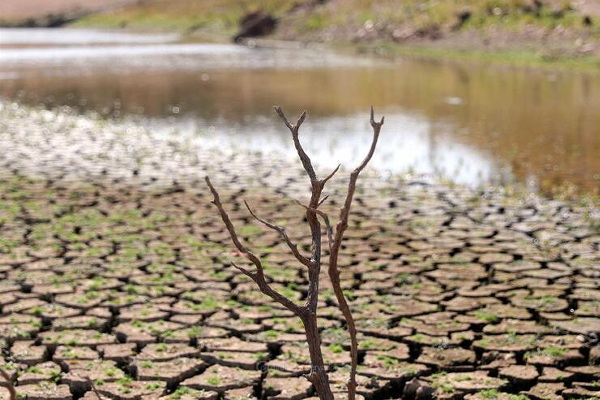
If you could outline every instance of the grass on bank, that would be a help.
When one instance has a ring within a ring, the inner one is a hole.
[[[248,12],[263,10],[278,15],[288,10],[292,3],[288,0],[265,0],[261,1],[249,0],[142,0],[137,4],[108,12],[90,15],[76,22],[74,26],[87,26],[107,28],[126,28],[178,31],[212,30],[215,35],[226,37],[231,35],[237,28],[240,18]]]
[[[359,27],[370,21],[376,26],[400,27],[409,26],[426,31],[434,27],[457,29],[486,29],[492,26],[503,29],[520,30],[528,26],[554,28],[560,25],[565,28],[584,28],[589,27],[584,18],[571,1],[565,0],[543,0],[541,6],[536,6],[534,0],[448,0],[444,1],[408,0],[329,0],[322,6],[312,8],[298,24],[309,31],[335,26]],[[468,18],[459,23],[461,16],[465,17],[468,13]]]
[[[338,27],[356,29],[370,21],[379,26],[400,27],[410,25],[417,29],[429,29],[436,26],[459,29],[486,29],[492,26],[503,29],[518,30],[531,26],[554,28],[560,25],[565,28],[586,29],[599,33],[599,29],[593,27],[600,19],[589,16],[593,25],[588,25],[583,14],[569,0],[545,0],[541,2],[542,6],[536,6],[534,0],[450,0],[442,1],[420,0],[329,0],[310,3],[293,0],[142,0],[136,4],[101,14],[91,15],[79,21],[77,25],[87,25],[115,27],[127,26],[160,29],[191,30],[206,27],[220,27],[228,31],[234,31],[241,16],[249,12],[261,9],[283,18],[283,22],[294,30],[297,35]],[[469,12],[469,18],[456,27],[459,16]]]
[[[358,45],[348,44],[341,46],[351,51],[356,51],[360,53],[375,54],[386,57],[394,57],[403,56],[418,59],[440,59],[458,62],[504,63],[517,66],[541,68],[564,69],[596,72],[600,70],[600,56],[592,55],[571,56],[564,54],[555,54],[541,50],[537,51],[519,50],[498,50],[494,51],[476,50],[465,50],[451,49],[433,46],[401,45],[386,43],[371,43],[373,44]]]

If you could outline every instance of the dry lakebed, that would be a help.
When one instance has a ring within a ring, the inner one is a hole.
[[[159,137],[132,124],[76,115],[68,110],[50,111],[4,102],[0,106],[0,367],[9,374],[20,398],[46,400],[81,399],[315,399],[316,392],[302,375],[311,367],[301,324],[291,313],[257,291],[254,284],[230,265],[237,258],[202,179],[209,174],[243,239],[263,260],[273,286],[300,303],[306,294],[307,275],[274,232],[256,225],[243,206],[246,199],[261,216],[287,226],[291,237],[308,249],[310,236],[295,199],[306,200],[308,181],[297,163],[276,156],[221,149],[203,149],[200,141]],[[600,397],[600,215],[597,203],[560,201],[493,188],[481,190],[445,185],[418,178],[383,179],[371,170],[360,181],[340,263],[343,283],[359,328],[358,397],[366,399],[591,399]],[[325,360],[337,398],[343,399],[349,361],[347,334],[324,270],[319,317]],[[347,173],[338,174],[323,210],[336,217]],[[0,399],[9,399],[5,381],[0,382]]]

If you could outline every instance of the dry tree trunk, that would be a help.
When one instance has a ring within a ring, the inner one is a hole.
[[[0,375],[6,380],[7,384],[6,388],[9,392],[10,397],[10,400],[16,400],[17,398],[17,394],[15,388],[11,379],[9,375],[1,368],[0,369]]]
[[[234,263],[232,265],[255,282],[261,292],[283,305],[301,319],[304,326],[311,360],[311,369],[306,378],[314,385],[320,400],[334,400],[321,349],[321,343],[317,319],[317,310],[319,290],[319,279],[321,267],[321,258],[322,226],[319,218],[324,220],[329,244],[329,265],[328,272],[339,307],[344,316],[350,334],[352,365],[347,387],[349,400],[354,400],[356,392],[356,374],[358,351],[355,323],[340,284],[338,264],[338,257],[344,233],[347,228],[349,213],[355,190],[358,177],[373,155],[384,119],[376,123],[372,107],[371,110],[370,123],[373,130],[373,140],[368,153],[363,161],[351,174],[346,199],[340,213],[340,218],[334,231],[326,214],[317,208],[328,198],[321,198],[324,187],[338,170],[339,166],[324,179],[318,179],[311,160],[302,147],[298,135],[299,129],[306,117],[306,112],[303,112],[295,124],[291,124],[279,106],[274,108],[291,133],[295,148],[311,183],[311,195],[308,205],[301,205],[305,208],[312,239],[310,257],[301,254],[296,244],[292,242],[283,227],[273,224],[257,216],[245,201],[246,206],[251,215],[262,224],[278,232],[290,249],[295,258],[307,268],[309,280],[308,295],[304,305],[298,305],[271,287],[265,278],[262,262],[240,242],[236,231],[220,200],[219,194],[207,176],[206,181],[213,195],[213,203],[217,208],[234,244],[238,251],[254,265],[255,270],[251,271]]]

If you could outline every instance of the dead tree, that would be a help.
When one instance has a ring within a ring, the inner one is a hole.
[[[10,400],[17,400],[17,394],[15,388],[11,379],[9,375],[1,368],[0,369],[0,373],[6,382],[7,386],[6,387],[9,392]]]
[[[308,204],[304,206],[312,238],[310,256],[303,255],[287,234],[285,228],[271,223],[257,216],[246,201],[245,204],[249,212],[255,219],[269,228],[277,231],[296,259],[308,269],[308,295],[304,305],[299,305],[276,290],[267,282],[261,260],[241,243],[234,227],[220,200],[219,194],[207,176],[206,181],[213,195],[213,203],[217,208],[235,247],[241,255],[249,260],[255,267],[253,271],[232,262],[232,265],[255,282],[261,292],[283,305],[301,319],[304,327],[311,360],[311,370],[306,377],[314,386],[321,400],[332,400],[333,396],[324,362],[320,344],[320,336],[317,321],[317,311],[322,249],[322,227],[320,219],[324,221],[329,249],[328,273],[340,309],[346,321],[351,343],[351,371],[347,386],[349,400],[354,400],[357,386],[356,375],[358,352],[358,345],[354,320],[340,284],[340,273],[338,267],[338,257],[345,230],[347,229],[350,209],[353,199],[359,174],[366,166],[374,153],[384,119],[376,123],[372,107],[369,121],[374,132],[371,146],[364,160],[351,174],[345,201],[340,212],[340,218],[334,229],[331,224],[328,215],[319,209],[327,197],[321,197],[325,184],[339,171],[339,166],[322,180],[318,178],[311,160],[304,150],[299,140],[298,132],[307,115],[304,111],[295,124],[291,124],[279,106],[274,108],[292,134],[293,142],[304,169],[310,179],[311,195]]]

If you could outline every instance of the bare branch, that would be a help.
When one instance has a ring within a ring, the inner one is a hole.
[[[333,245],[333,230],[328,217],[326,213],[320,212],[322,214],[320,214],[323,219],[326,226],[326,231],[328,239],[329,245],[329,246],[330,253]]]
[[[237,234],[229,217],[227,213],[224,209],[220,201],[220,198],[218,193],[210,181],[209,177],[206,177],[205,180],[211,191],[214,199],[212,203],[216,206],[226,227],[235,246],[246,257],[259,269],[263,269],[260,260],[253,254],[247,250],[239,240]]]
[[[326,231],[328,239],[330,252],[333,244],[333,232],[328,215],[324,212],[320,210],[316,209],[313,209],[303,204],[299,201],[295,200],[296,203],[303,208],[307,210],[309,210],[316,213],[316,214],[322,218],[326,226]],[[325,200],[328,196],[324,199]]]
[[[300,318],[304,326],[312,364],[311,375],[311,381],[322,400],[333,400],[333,398],[320,347],[320,336],[317,323],[317,314],[316,309],[318,298],[318,282],[320,267],[320,227],[316,236],[314,232],[319,223],[315,213],[307,211],[313,235],[313,257],[310,262],[315,264],[308,269],[309,281],[309,295],[304,306],[300,306],[271,287],[265,279],[263,267],[259,259],[242,245],[227,213],[222,206],[218,193],[207,176],[206,181],[214,197],[213,203],[217,208],[236,248],[256,266],[256,272],[252,273],[234,264],[232,265],[255,281],[260,291],[281,304]],[[311,201],[316,204],[320,195],[320,185],[314,185]]]
[[[315,170],[309,157],[304,150],[298,138],[298,130],[307,114],[303,113],[295,125],[290,124],[280,107],[275,107],[276,111],[283,120],[292,134],[293,142],[304,169],[309,177],[312,189],[309,203],[309,207],[306,211],[306,216],[311,232],[311,266],[308,270],[308,292],[304,308],[308,314],[303,320],[308,341],[310,355],[313,366],[311,373],[313,385],[322,400],[334,399],[328,383],[328,377],[324,369],[324,363],[320,346],[319,330],[317,324],[317,311],[319,291],[319,281],[321,265],[321,225],[316,212],[324,185],[323,181],[318,180]]]
[[[344,233],[347,228],[347,224],[350,210],[356,188],[356,183],[359,175],[371,159],[374,153],[378,141],[381,128],[384,122],[384,118],[383,116],[379,122],[374,121],[374,110],[371,106],[370,122],[373,132],[373,139],[369,150],[363,161],[361,163],[351,174],[347,193],[345,201],[340,213],[340,219],[336,227],[333,256],[337,259],[337,253],[339,250]]]
[[[302,204],[299,200],[295,199],[294,202],[298,205],[306,210],[313,212],[318,215],[321,216],[326,214],[322,211],[318,209],[312,208],[306,205]]]
[[[277,225],[271,223],[257,216],[253,210],[250,207],[246,200],[244,200],[245,205],[252,216],[257,220],[266,226],[278,232],[290,249],[295,258],[310,269],[313,265],[309,259],[301,254],[298,249],[297,245],[292,242],[287,233],[284,227]]]
[[[297,121],[295,125],[291,124],[288,119],[285,115],[280,106],[274,106],[273,108],[284,122],[287,127],[291,130],[297,130],[301,125],[303,123],[306,116],[306,111],[303,112]]]
[[[17,394],[13,383],[10,377],[7,372],[0,368],[0,374],[6,381],[7,386],[6,387],[9,392],[10,398],[10,400],[16,400],[17,398]]]
[[[306,172],[309,177],[314,190],[315,186],[319,183],[311,160],[303,148],[299,140],[298,133],[300,127],[304,121],[306,116],[306,111],[303,112],[295,124],[291,124],[280,107],[278,106],[273,107],[277,113],[284,122],[292,134],[294,145],[304,168]]]
[[[316,213],[313,209],[317,209],[323,188],[324,183],[318,179],[310,158],[306,153],[301,144],[298,135],[299,129],[305,118],[307,112],[303,112],[295,125],[291,124],[279,106],[273,108],[284,122],[292,134],[293,142],[304,169],[309,177],[312,189],[309,204],[309,209],[307,209],[306,216],[310,228],[312,240],[311,245],[311,263],[313,267],[309,269],[308,273],[309,277],[309,283],[308,292],[306,300],[306,306],[312,313],[316,314],[316,309],[318,304],[319,282],[319,276],[321,265],[321,229],[320,222]]]
[[[235,262],[231,261],[230,262],[232,265],[234,267],[254,281],[256,280],[256,275],[252,273],[246,269],[237,265]]]
[[[321,199],[318,204],[318,207],[322,205],[329,197],[329,195],[327,195]]]
[[[300,317],[305,318],[306,314],[306,310],[278,292],[269,285],[265,279],[263,266],[259,258],[245,248],[240,241],[233,225],[227,213],[222,206],[218,192],[211,183],[208,176],[205,179],[213,195],[213,203],[217,208],[235,246],[243,256],[249,259],[256,266],[256,272],[252,273],[245,269],[234,264],[235,267],[255,282],[259,288],[261,292],[265,294],[281,304]]]
[[[325,178],[321,181],[324,186],[336,173],[337,173],[341,166],[341,164],[337,164],[339,165]]]
[[[380,130],[384,122],[385,118],[383,115],[379,122],[376,122],[374,119],[374,109],[372,105],[370,108],[370,123],[373,128],[375,128],[376,125]]]
[[[346,198],[343,206],[340,212],[340,219],[336,226],[335,238],[330,241],[330,246],[329,265],[328,272],[331,282],[339,307],[343,314],[347,325],[351,343],[351,368],[350,377],[347,385],[348,391],[348,400],[355,400],[357,384],[356,379],[356,373],[358,361],[358,346],[356,326],[347,301],[341,287],[340,278],[340,273],[338,267],[338,260],[339,252],[345,231],[348,226],[349,213],[356,187],[356,183],[359,175],[371,159],[375,150],[384,119],[383,116],[379,122],[375,122],[373,106],[371,107],[370,118],[370,122],[373,132],[373,139],[369,150],[366,156],[359,166],[351,173]]]

